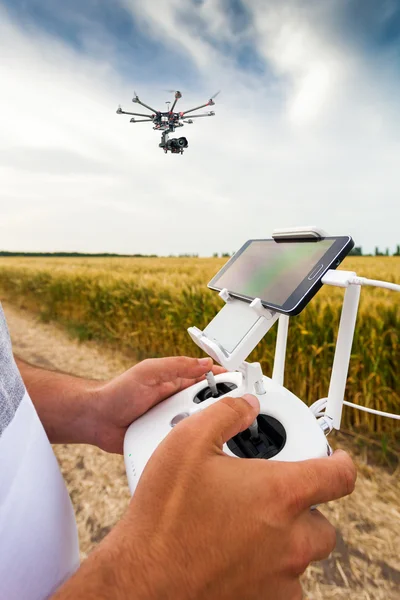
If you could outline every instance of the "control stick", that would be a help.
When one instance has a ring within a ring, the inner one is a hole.
[[[253,423],[249,426],[250,434],[251,432],[251,438],[253,438],[255,440],[259,439],[259,429],[257,419],[255,419]]]
[[[212,394],[212,397],[217,398],[219,397],[219,393],[218,391],[216,382],[215,377],[212,371],[208,371],[210,372],[206,373],[206,378]]]

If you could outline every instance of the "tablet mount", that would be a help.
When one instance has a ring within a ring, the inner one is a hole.
[[[248,393],[263,394],[263,377],[261,367],[258,362],[250,364],[244,361],[278,319],[278,329],[273,368],[272,380],[283,387],[289,317],[264,307],[258,297],[250,303],[230,296],[228,290],[224,289],[218,295],[227,303],[202,332],[196,327],[190,327],[188,331],[193,341],[212,358],[228,370],[236,370],[242,373]],[[343,279],[338,278],[336,284],[331,277],[336,272],[331,270],[322,278],[321,282],[342,287],[347,287],[344,299],[324,417],[320,418],[320,424],[325,433],[329,433],[333,428],[340,429],[340,424],[346,383],[360,295],[360,286],[353,286],[343,283]],[[288,239],[293,240],[321,239],[329,235],[321,229],[314,227],[300,227],[292,229],[276,229],[271,236],[276,240]],[[353,272],[344,273],[356,276]]]
[[[247,393],[256,394],[260,403],[260,413],[251,427],[224,444],[224,450],[228,455],[251,458],[264,458],[291,461],[327,456],[332,452],[325,438],[333,429],[340,429],[343,404],[369,412],[399,419],[399,416],[381,412],[344,401],[344,396],[360,295],[360,285],[372,285],[400,291],[400,285],[361,278],[351,271],[329,270],[322,278],[322,284],[346,288],[344,298],[327,398],[318,399],[310,408],[284,386],[284,376],[289,317],[264,307],[258,297],[250,303],[232,296],[224,288],[219,294],[225,304],[203,331],[192,326],[187,330],[193,341],[216,362],[226,368],[227,372],[214,376],[211,371],[204,380],[178,393],[157,405],[129,426],[124,441],[124,456],[130,490],[133,494],[145,465],[160,442],[180,421],[206,408],[224,396],[240,397]],[[264,376],[259,362],[249,363],[245,360],[277,320],[278,328],[272,377]],[[324,231],[315,227],[274,230],[272,238],[294,240],[321,239],[327,236]]]

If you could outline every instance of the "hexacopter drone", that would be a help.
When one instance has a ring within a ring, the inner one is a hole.
[[[116,114],[123,114],[132,115],[130,123],[147,122],[152,122],[154,130],[162,131],[161,143],[158,145],[163,149],[165,154],[169,151],[176,154],[183,154],[184,149],[188,147],[188,140],[184,137],[168,139],[170,133],[174,132],[176,128],[185,126],[183,124],[194,124],[192,119],[197,118],[215,116],[215,112],[211,111],[201,114],[190,115],[187,119],[188,114],[205,107],[215,105],[214,98],[220,93],[219,91],[210,98],[207,103],[182,112],[173,112],[178,101],[182,96],[182,92],[175,90],[167,90],[174,94],[175,99],[171,107],[165,112],[155,110],[150,106],[142,102],[135,91],[132,101],[141,105],[152,112],[150,114],[136,113],[123,111],[120,105]],[[141,119],[135,119],[135,117],[146,117]],[[167,102],[168,106],[171,103]]]

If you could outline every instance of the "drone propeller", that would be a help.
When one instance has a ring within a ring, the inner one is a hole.
[[[214,99],[215,98],[220,94],[221,90],[217,91],[213,96],[212,95],[210,99]]]
[[[175,97],[177,100],[181,98],[182,97],[182,93],[178,90],[174,90],[171,89],[167,90],[163,90],[169,93],[173,93],[175,96]]]

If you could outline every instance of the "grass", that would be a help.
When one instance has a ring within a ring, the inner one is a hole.
[[[0,258],[0,291],[2,296],[40,314],[43,319],[61,322],[81,339],[93,339],[131,353],[139,360],[146,357],[182,354],[200,355],[201,351],[191,341],[185,329],[193,324],[203,329],[223,304],[217,294],[208,290],[206,284],[227,259],[170,258]],[[394,292],[364,288],[362,294],[346,394],[347,400],[389,412],[399,412],[400,394],[397,371],[400,363],[399,340],[399,301]],[[327,394],[343,291],[336,288],[323,288],[301,314],[291,320],[288,340],[286,386],[309,404]],[[400,282],[400,257],[354,257],[346,260],[342,268],[353,270],[364,276]],[[344,412],[344,425],[348,428],[386,435],[399,430],[397,422],[346,408]],[[271,374],[276,332],[274,327],[249,358],[260,361],[266,374]]]

